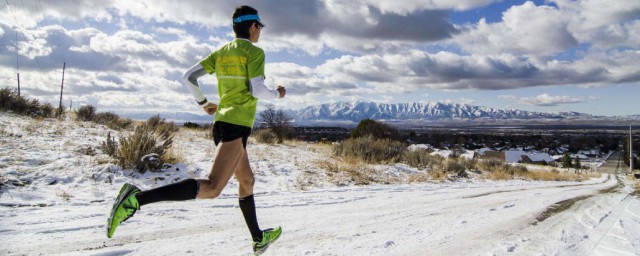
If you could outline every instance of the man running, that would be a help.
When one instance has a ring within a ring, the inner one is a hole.
[[[286,89],[280,86],[275,90],[268,89],[265,85],[264,65],[265,59],[264,51],[252,44],[258,42],[261,30],[264,26],[258,15],[258,11],[248,6],[241,6],[236,8],[232,16],[233,28],[236,38],[211,54],[188,70],[183,77],[183,81],[200,106],[210,115],[215,114],[213,129],[214,141],[216,145],[216,155],[208,179],[189,179],[154,189],[143,191],[130,184],[124,184],[111,211],[107,227],[107,236],[111,238],[117,226],[132,216],[143,205],[163,201],[180,201],[198,198],[211,199],[218,197],[232,176],[234,174],[239,183],[239,204],[253,241],[253,250],[257,254],[262,252],[281,235],[281,228],[261,230],[257,220],[253,192],[255,180],[247,157],[246,144],[254,123],[258,98],[272,99],[285,97]],[[208,101],[198,86],[197,78],[207,74],[216,73],[220,101],[218,105]]]

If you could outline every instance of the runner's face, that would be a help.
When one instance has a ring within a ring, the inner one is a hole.
[[[255,23],[251,26],[250,31],[250,41],[254,43],[257,43],[259,39],[261,30],[262,30],[262,26],[257,23]]]

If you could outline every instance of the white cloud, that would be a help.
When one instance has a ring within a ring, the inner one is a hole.
[[[269,55],[276,51],[322,59],[323,63],[311,68],[298,63],[267,63],[266,71],[269,85],[286,85],[290,94],[289,102],[300,104],[322,103],[330,99],[380,98],[390,102],[390,95],[405,93],[423,93],[427,90],[459,91],[468,89],[487,90],[513,89],[549,85],[570,85],[584,88],[639,82],[640,78],[637,68],[640,64],[640,2],[587,0],[583,1],[553,0],[546,5],[537,6],[531,2],[509,8],[498,22],[488,23],[483,20],[474,24],[455,27],[447,21],[452,10],[465,11],[490,4],[499,0],[452,1],[440,0],[379,1],[313,0],[309,1],[289,0],[266,1],[250,0],[245,4],[256,6],[267,26],[258,45]],[[57,81],[63,61],[67,62],[70,93],[79,100],[88,95],[98,103],[107,106],[126,104],[126,100],[107,99],[110,94],[133,94],[145,99],[140,102],[159,108],[167,106],[165,95],[181,95],[177,99],[187,105],[192,103],[186,92],[177,81],[184,70],[232,38],[229,17],[235,6],[245,3],[235,0],[212,3],[204,0],[180,2],[164,0],[141,0],[71,1],[42,1],[42,7],[30,1],[15,12],[9,11],[9,6],[0,6],[0,63],[2,76],[13,77],[16,51],[25,61],[21,65],[26,74],[21,75],[31,86],[32,93],[55,94],[51,81]],[[571,102],[563,96],[540,95],[523,101],[533,105]],[[215,84],[215,79],[208,78],[202,80],[208,94],[216,94],[208,85]],[[474,103],[473,99],[459,98],[458,103]],[[67,29],[70,22],[73,27],[92,26],[96,28]],[[569,55],[568,59],[555,59],[560,52]],[[67,26],[38,24],[46,16],[45,24],[58,23]],[[326,54],[344,54],[329,60]],[[19,35],[19,43],[15,43],[15,30]],[[431,49],[455,49],[436,52]],[[154,92],[141,95],[146,89]]]
[[[401,14],[405,14],[413,12],[417,10],[451,9],[461,11],[467,10],[488,5],[494,2],[498,2],[501,0],[459,0],[455,1],[449,0],[413,0],[407,1],[385,0],[361,0],[356,2],[362,4],[366,4],[377,7],[384,13],[388,12]]]
[[[569,19],[564,12],[549,6],[537,6],[531,2],[526,2],[519,6],[514,6],[504,12],[501,22],[488,24],[483,18],[478,24],[466,26],[464,32],[454,38],[453,42],[467,52],[475,54],[501,54],[508,53],[518,55],[546,56],[560,52],[570,47],[577,46],[578,42],[568,30]]]
[[[556,106],[568,104],[573,104],[582,103],[585,101],[584,97],[559,96],[552,96],[546,93],[533,97],[518,97],[511,95],[501,95],[497,97],[516,102],[523,105],[534,106]]]

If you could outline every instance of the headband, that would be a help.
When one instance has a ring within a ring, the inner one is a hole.
[[[239,23],[244,21],[248,21],[255,20],[261,23],[262,24],[260,21],[260,17],[257,15],[242,15],[244,16],[240,16],[234,19],[233,18],[233,23]]]

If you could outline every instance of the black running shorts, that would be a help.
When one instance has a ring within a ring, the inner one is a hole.
[[[237,139],[242,138],[243,147],[246,149],[247,140],[251,133],[252,129],[248,127],[229,123],[225,122],[217,121],[213,123],[213,134],[214,142],[216,146],[221,142],[229,142]]]

